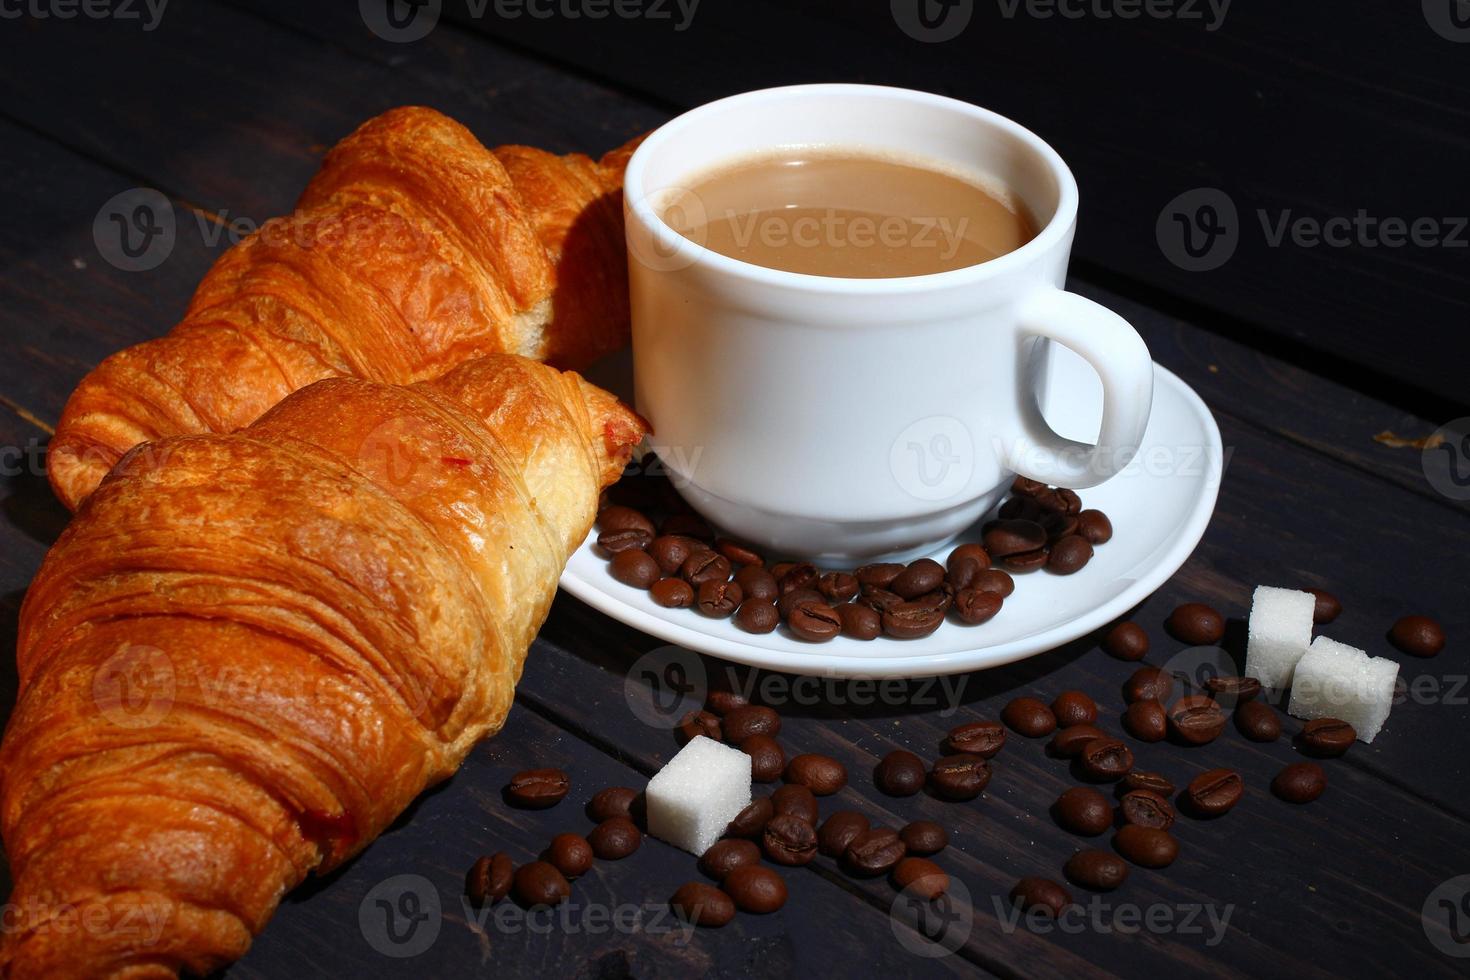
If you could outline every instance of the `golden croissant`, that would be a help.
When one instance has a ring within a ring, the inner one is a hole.
[[[12,977],[173,976],[180,970],[204,974],[243,954],[287,890],[366,847],[424,788],[451,775],[477,740],[501,728],[528,648],[549,609],[564,562],[592,526],[601,489],[617,478],[646,427],[633,412],[579,377],[511,354],[472,361],[437,380],[400,388],[357,379],[327,380],[294,394],[247,429],[228,435],[188,436],[140,447],[120,462],[57,542],[25,599],[18,645],[19,700],[0,747],[0,821],[14,881],[0,953],[0,972]]]
[[[50,479],[60,499],[73,511],[124,453],[139,443],[182,434],[232,431],[249,424],[288,394],[322,379],[347,376],[401,385],[434,378],[473,357],[507,351],[575,370],[628,343],[629,319],[621,197],[622,175],[634,143],[613,151],[599,161],[515,146],[486,150],[466,128],[432,109],[410,107],[390,111],[367,122],[332,150],[291,216],[273,220],[221,257],[199,286],[181,323],[166,336],[112,355],[81,382],[64,411],[47,457]]]

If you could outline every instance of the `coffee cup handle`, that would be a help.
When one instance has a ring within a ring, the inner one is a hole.
[[[1136,454],[1150,417],[1155,369],[1147,346],[1129,323],[1110,309],[1079,295],[1050,286],[1023,300],[1018,323],[1018,357],[1033,364],[1032,381],[1036,383],[1041,361],[1029,357],[1035,338],[1045,338],[1067,347],[1089,362],[1102,381],[1103,405],[1098,442],[1093,446],[1058,435],[1040,412],[1039,398],[1022,392],[1020,411],[1022,433],[1006,466],[1024,476],[1050,485],[1079,489],[1097,486],[1125,467]]]

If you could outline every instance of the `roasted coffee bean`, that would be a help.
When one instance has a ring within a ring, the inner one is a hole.
[[[1061,537],[1052,544],[1046,563],[1048,569],[1055,574],[1070,575],[1082,569],[1091,559],[1094,553],[1092,545],[1081,536],[1074,533]]]
[[[718,741],[723,741],[721,722],[719,717],[708,711],[701,711],[685,713],[676,730],[682,745],[696,737],[703,736]]]
[[[912,562],[888,585],[888,589],[905,599],[912,599],[933,591],[945,580],[945,569],[932,559],[924,558]]]
[[[654,583],[650,590],[650,594],[654,602],[661,606],[668,608],[687,608],[693,604],[695,599],[695,590],[681,578],[664,578]]]
[[[1316,800],[1326,789],[1326,775],[1321,766],[1314,763],[1303,762],[1291,764],[1282,769],[1272,781],[1271,787],[1276,796],[1287,802],[1295,804],[1303,804]]]
[[[744,597],[740,586],[731,581],[705,581],[698,587],[697,610],[709,618],[728,618],[738,609]]]
[[[1114,854],[1096,848],[1075,852],[1064,866],[1064,873],[1069,880],[1078,885],[1094,891],[1111,891],[1121,886],[1129,875],[1127,864]]]
[[[1033,498],[1026,496],[1016,496],[1008,499],[1002,504],[998,511],[998,517],[1003,520],[1022,519],[1037,521],[1046,513],[1036,502]]]
[[[735,625],[746,632],[754,634],[767,634],[773,632],[780,624],[780,615],[775,605],[769,601],[747,597],[736,611],[734,618]]]
[[[779,735],[781,727],[780,716],[771,708],[758,705],[745,705],[733,709],[724,716],[722,726],[727,741],[737,745],[754,735],[766,735],[773,738]]]
[[[606,860],[617,860],[627,857],[637,850],[641,844],[642,834],[632,820],[624,817],[613,817],[600,823],[586,836],[596,857]]]
[[[898,639],[916,639],[931,635],[944,621],[945,614],[944,609],[922,600],[903,602],[888,609],[880,614],[884,632],[889,636]]]
[[[762,847],[767,858],[776,863],[788,866],[800,866],[810,863],[817,855],[817,840],[815,831],[810,823],[796,816],[777,813],[767,824],[762,835]]]
[[[1000,520],[983,534],[983,548],[994,559],[1035,551],[1044,547],[1047,542],[1046,532],[1040,524],[1031,520],[1018,519]]]
[[[1074,833],[1086,836],[1097,836],[1113,825],[1113,807],[1102,793],[1090,787],[1074,787],[1062,793],[1052,808],[1054,817],[1060,826]]]
[[[1250,741],[1267,743],[1273,742],[1281,736],[1281,725],[1278,715],[1270,705],[1259,701],[1249,701],[1238,704],[1234,712],[1234,722],[1239,732]]]
[[[1182,741],[1191,745],[1202,745],[1211,742],[1223,732],[1227,719],[1225,712],[1212,698],[1202,695],[1191,695],[1179,699],[1169,709],[1170,730]]]
[[[938,611],[941,615],[946,614],[953,603],[954,590],[947,581],[941,583],[939,587],[933,591],[910,600],[908,604]]]
[[[1023,573],[1034,571],[1046,565],[1048,560],[1048,552],[1044,549],[1009,555],[1002,559],[1008,570],[1012,572]]]
[[[723,718],[727,714],[737,708],[747,706],[749,702],[745,696],[735,691],[720,689],[710,690],[706,698],[705,709]]]
[[[1012,482],[1011,493],[1027,497],[1033,497],[1049,489],[1046,484],[1023,476],[1017,475]]]
[[[905,570],[905,565],[898,563],[875,563],[862,566],[855,570],[854,575],[858,580],[861,586],[869,586],[882,589],[887,589],[890,583]]]
[[[1136,769],[1129,772],[1122,781],[1122,785],[1127,791],[1146,790],[1155,793],[1167,799],[1175,793],[1174,783],[1159,773]]]
[[[992,568],[980,572],[975,576],[970,587],[976,591],[993,593],[1004,599],[1010,596],[1014,591],[1014,579],[1005,571]]]
[[[1113,627],[1105,636],[1102,645],[1105,652],[1117,659],[1124,661],[1141,661],[1149,652],[1149,640],[1145,629],[1132,622],[1122,622]]]
[[[640,794],[638,790],[627,787],[610,787],[596,793],[586,806],[586,813],[591,820],[598,823],[617,816],[634,819]]]
[[[849,573],[843,572],[828,572],[820,577],[817,588],[827,599],[834,603],[845,603],[857,596],[860,590],[860,585],[856,577]]]
[[[881,615],[878,611],[868,606],[855,603],[844,603],[836,608],[842,627],[842,635],[859,640],[871,640],[877,638],[882,633]]]
[[[570,787],[570,779],[563,770],[552,768],[519,771],[511,779],[505,790],[505,795],[510,804],[526,809],[544,809],[553,806],[566,796]]]
[[[492,856],[483,856],[477,860],[468,873],[466,880],[466,895],[477,909],[503,899],[510,891],[513,883],[514,866],[510,857],[502,851]]]
[[[1300,743],[1304,751],[1312,755],[1325,758],[1341,756],[1352,746],[1357,736],[1356,730],[1347,722],[1332,718],[1322,718],[1307,721],[1299,736]]]
[[[1075,758],[1090,740],[1106,737],[1106,733],[1094,725],[1082,724],[1058,729],[1049,746],[1051,753],[1061,758]]]
[[[734,917],[736,910],[734,900],[720,889],[703,882],[687,882],[679,888],[670,899],[670,905],[683,920],[700,927],[717,928],[728,924]]]
[[[956,547],[949,555],[946,562],[946,569],[957,588],[961,587],[960,583],[954,580],[956,569],[966,561],[973,561],[976,565],[976,572],[990,568],[992,563],[991,557],[980,543],[971,542]]]
[[[819,807],[814,793],[807,787],[788,783],[777,789],[771,796],[775,815],[785,814],[798,817],[814,826],[818,823]]]
[[[680,576],[697,588],[707,582],[722,582],[730,578],[731,570],[730,561],[714,551],[705,550],[692,553],[681,566],[679,572]]]
[[[726,558],[734,565],[759,567],[763,565],[763,558],[756,552],[747,546],[733,540],[721,538],[715,541],[715,550]]]
[[[887,872],[906,856],[906,847],[893,828],[879,827],[862,832],[850,842],[843,855],[843,862],[850,872],[865,876],[876,876]]]
[[[662,535],[653,539],[647,549],[648,554],[656,560],[663,574],[672,576],[676,574],[690,555],[696,551],[704,550],[701,543],[691,538],[674,535]]]
[[[1442,627],[1433,619],[1420,615],[1409,615],[1397,620],[1390,631],[1389,638],[1393,645],[1405,653],[1415,656],[1425,658],[1436,656],[1445,647],[1446,639]]]
[[[1113,528],[1110,520],[1104,512],[1094,509],[1086,509],[1078,512],[1078,533],[1093,545],[1104,544],[1111,540],[1113,533]]]
[[[630,507],[619,505],[611,505],[601,510],[597,516],[597,527],[604,533],[631,530],[643,532],[651,539],[656,535],[655,525],[646,515]]]
[[[1134,760],[1132,752],[1125,743],[1117,739],[1105,737],[1088,741],[1077,756],[1077,767],[1088,778],[1100,781],[1115,781],[1122,778],[1132,767]]]
[[[713,530],[705,520],[697,515],[690,513],[673,514],[665,520],[660,529],[661,533],[669,535],[677,534],[686,536],[697,540],[707,546],[713,543],[715,536]]]
[[[874,783],[879,790],[888,795],[898,797],[908,797],[916,794],[923,788],[927,775],[923,762],[917,755],[906,750],[899,749],[889,752],[876,766],[874,772]]]
[[[572,879],[586,873],[592,866],[594,857],[590,844],[583,836],[573,833],[561,833],[552,838],[546,853],[543,857],[559,870],[565,878]]]
[[[609,572],[614,579],[628,586],[640,589],[647,589],[659,580],[661,571],[656,561],[645,552],[640,550],[631,550],[616,554],[609,563]]]
[[[752,781],[764,783],[773,782],[780,778],[786,763],[784,751],[776,740],[771,736],[757,734],[741,740],[739,744],[740,750],[752,758]]]
[[[816,796],[826,796],[838,792],[847,782],[847,771],[841,762],[828,756],[812,753],[804,753],[791,758],[785,769],[785,782],[808,787]]]
[[[844,810],[833,814],[824,821],[818,831],[818,852],[829,857],[840,858],[850,842],[860,834],[870,829],[870,823],[867,817],[856,811]]]
[[[739,909],[751,914],[768,914],[781,908],[787,900],[787,889],[782,879],[777,873],[766,867],[757,865],[738,868],[731,872],[722,883],[722,890],[729,895]]]
[[[1244,784],[1240,774],[1232,770],[1221,768],[1207,771],[1195,777],[1186,788],[1184,798],[1191,812],[1198,816],[1207,817],[1220,816],[1234,807],[1243,796]]]
[[[780,596],[779,586],[773,575],[763,568],[754,565],[741,568],[734,576],[734,581],[741,586],[746,599],[754,599],[773,604]]]
[[[962,724],[950,729],[947,735],[945,745],[951,753],[965,753],[974,754],[989,759],[999,753],[1004,746],[1006,735],[1004,727],[996,721],[982,720]]]
[[[1175,819],[1175,811],[1168,798],[1154,791],[1137,789],[1127,792],[1120,798],[1119,813],[1125,823],[1161,830],[1169,830]]]
[[[1097,720],[1097,706],[1091,698],[1081,691],[1072,690],[1063,692],[1057,696],[1050,706],[1058,726],[1064,728],[1076,725],[1091,724]]]
[[[1037,522],[1042,525],[1048,536],[1048,542],[1054,544],[1064,538],[1076,534],[1079,524],[1077,516],[1055,511],[1047,511],[1042,513]],[[1089,544],[1088,552],[1090,556],[1091,549]]]
[[[1024,911],[1041,913],[1054,918],[1060,915],[1073,902],[1070,893],[1061,885],[1051,880],[1038,877],[1027,877],[1020,880],[1012,889],[1009,894],[1012,903]]]
[[[857,602],[868,607],[881,614],[889,609],[902,605],[904,600],[896,594],[882,588],[864,585]]]
[[[972,588],[963,588],[957,592],[954,599],[953,608],[956,615],[965,625],[978,625],[988,621],[1000,612],[1003,605],[1003,598],[995,592],[987,592]]]
[[[777,579],[778,583],[785,575],[788,572],[796,567],[798,562],[779,562],[770,566],[770,573]]]
[[[948,835],[944,828],[938,823],[928,820],[919,820],[907,824],[900,830],[899,835],[909,854],[924,856],[932,855],[944,849],[948,843]]]
[[[604,531],[598,536],[596,545],[604,553],[610,556],[631,550],[646,550],[654,538],[647,532],[636,528],[612,531]]]
[[[1174,681],[1172,675],[1156,667],[1142,667],[1133,673],[1123,688],[1124,699],[1130,703],[1143,700],[1153,700],[1164,702],[1172,691]]]
[[[1179,605],[1165,621],[1165,627],[1172,636],[1181,641],[1196,646],[1217,644],[1224,637],[1225,619],[1218,611],[1202,603],[1192,602]]]
[[[924,858],[909,856],[902,859],[893,867],[892,876],[894,885],[902,891],[927,901],[935,900],[947,891],[949,883],[948,875],[935,863]]]
[[[1079,496],[1074,490],[1063,488],[1048,488],[1034,495],[1033,499],[1045,510],[1057,511],[1075,515],[1081,512],[1081,501]]]
[[[975,578],[983,569],[979,563],[972,559],[962,559],[956,562],[952,560],[947,567],[947,581],[957,592],[969,589]]]
[[[739,838],[757,838],[762,834],[766,824],[774,814],[774,806],[770,797],[762,796],[754,799],[728,825],[725,832],[727,836]]]
[[[842,627],[842,621],[836,610],[824,601],[808,600],[797,604],[787,618],[787,626],[796,637],[807,642],[828,642],[840,634]]]
[[[816,589],[801,589],[784,594],[777,602],[778,611],[783,619],[789,619],[798,604],[803,602],[812,601],[825,604],[826,600]]]
[[[1167,867],[1178,857],[1178,841],[1166,831],[1134,824],[1126,824],[1118,830],[1113,840],[1114,847],[1124,858],[1136,865],[1153,869]]]
[[[1010,728],[1023,736],[1030,738],[1044,737],[1057,729],[1057,719],[1049,707],[1038,699],[1027,697],[1012,699],[1002,710],[1001,719]]]
[[[1122,718],[1122,725],[1127,732],[1141,741],[1151,743],[1161,741],[1168,735],[1168,715],[1160,702],[1152,700],[1134,702],[1126,710]]]
[[[1315,599],[1313,620],[1316,625],[1331,623],[1340,615],[1342,608],[1340,601],[1331,593],[1318,588],[1309,588],[1305,590],[1313,595]]]
[[[820,576],[819,570],[810,562],[801,562],[793,565],[778,577],[778,582],[783,594],[799,590],[810,589],[815,590]]]
[[[1222,675],[1207,678],[1204,685],[1209,694],[1218,702],[1227,707],[1243,702],[1247,702],[1257,698],[1262,689],[1259,680],[1253,677]]]
[[[943,757],[935,763],[929,774],[929,781],[936,794],[945,799],[957,801],[968,801],[978,796],[990,782],[991,770],[987,761],[977,756],[964,754]]]
[[[513,888],[516,898],[523,906],[530,908],[555,906],[566,900],[570,894],[570,885],[560,871],[549,862],[537,860],[522,866],[514,871]]]

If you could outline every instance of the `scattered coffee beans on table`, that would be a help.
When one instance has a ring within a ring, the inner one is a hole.
[[[1420,615],[1411,615],[1403,617],[1396,621],[1389,633],[1390,640],[1399,650],[1414,656],[1426,658],[1436,656],[1444,648],[1446,640],[1442,627],[1433,619]]]
[[[1172,864],[1178,855],[1178,842],[1164,830],[1132,824],[1127,824],[1120,828],[1114,838],[1114,848],[1127,860],[1139,866],[1154,869],[1162,868]]]
[[[559,769],[548,768],[522,771],[514,775],[505,789],[505,796],[511,804],[524,809],[546,809],[558,803],[568,794],[570,782],[566,773]]]
[[[1165,621],[1165,629],[1178,640],[1196,646],[1218,644],[1224,635],[1225,623],[1223,615],[1213,608],[1202,603],[1193,602],[1183,604],[1176,608]]]
[[[1051,880],[1038,877],[1028,877],[1020,880],[1010,892],[1011,901],[1025,911],[1037,911],[1053,917],[1059,916],[1065,908],[1072,904],[1072,898],[1069,892],[1061,885]]]
[[[1113,627],[1104,637],[1103,648],[1108,654],[1119,660],[1132,662],[1142,660],[1149,652],[1149,638],[1143,628],[1132,622],[1122,622]]]
[[[1346,753],[1356,740],[1357,734],[1353,726],[1344,721],[1333,718],[1321,718],[1308,721],[1299,736],[1300,745],[1308,754],[1325,758],[1338,757]]]
[[[915,754],[906,750],[894,750],[883,757],[874,770],[874,782],[878,789],[886,795],[897,797],[906,797],[915,795],[923,789],[927,776],[923,761]]]
[[[1002,709],[1001,717],[1005,724],[1018,733],[1029,738],[1038,738],[1052,733],[1057,727],[1057,719],[1050,707],[1040,700],[1029,697],[1021,697],[1012,700]]]
[[[1239,732],[1250,741],[1265,743],[1273,742],[1279,738],[1281,733],[1281,723],[1276,711],[1267,703],[1256,701],[1248,701],[1237,706],[1234,713],[1234,721]]]
[[[1239,773],[1232,770],[1220,768],[1207,771],[1194,778],[1186,789],[1184,797],[1191,814],[1201,817],[1218,817],[1233,809],[1243,796],[1244,783]]]
[[[1293,763],[1285,767],[1273,780],[1271,786],[1274,793],[1284,801],[1295,804],[1304,804],[1316,800],[1325,790],[1327,782],[1325,771],[1317,763]]]
[[[1063,870],[1066,877],[1075,884],[1096,891],[1111,891],[1121,886],[1128,876],[1128,868],[1125,862],[1115,855],[1098,849],[1089,849],[1076,852],[1066,863]]]
[[[777,873],[763,866],[751,865],[736,868],[723,880],[722,887],[740,910],[755,914],[767,914],[778,910],[785,904],[788,894],[786,885]]]
[[[514,868],[511,858],[501,851],[493,855],[479,858],[468,873],[466,883],[466,893],[472,904],[478,908],[498,901],[508,895],[513,885]]]
[[[735,901],[720,889],[705,883],[694,881],[681,886],[670,900],[671,907],[686,921],[698,926],[718,928],[729,923],[735,917]]]
[[[1083,836],[1099,836],[1113,825],[1114,819],[1113,807],[1102,793],[1090,787],[1074,787],[1064,792],[1053,806],[1053,813],[1058,823],[1065,829]]]

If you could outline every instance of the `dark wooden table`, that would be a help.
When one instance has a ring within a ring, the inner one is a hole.
[[[528,860],[554,832],[589,828],[578,804],[603,785],[639,785],[678,748],[669,730],[638,720],[652,693],[628,666],[661,644],[561,596],[531,655],[508,726],[353,864],[289,897],[247,957],[228,972],[238,976],[807,976],[959,974],[1037,977],[1199,975],[1465,975],[1470,961],[1446,954],[1451,929],[1470,930],[1470,877],[1435,891],[1470,870],[1466,554],[1470,552],[1470,505],[1427,480],[1420,448],[1378,435],[1421,441],[1464,410],[1464,361],[1420,350],[1434,398],[1392,397],[1378,376],[1328,358],[1317,374],[1270,352],[1299,311],[1292,287],[1274,281],[1204,329],[1188,311],[1189,276],[1108,269],[1117,249],[1153,249],[1153,216],[1080,243],[1076,289],[1117,309],[1142,331],[1157,360],[1193,385],[1216,412],[1229,459],[1215,519],[1194,557],[1134,614],[1153,636],[1155,663],[1180,650],[1160,626],[1177,601],[1200,598],[1234,617],[1227,646],[1242,655],[1241,620],[1256,583],[1329,587],[1346,607],[1331,636],[1400,660],[1411,688],[1378,741],[1328,765],[1331,787],[1316,804],[1295,809],[1269,795],[1270,776],[1298,756],[1289,739],[1261,747],[1230,733],[1206,749],[1134,744],[1140,763],[1182,781],[1209,766],[1234,766],[1248,781],[1245,803],[1219,822],[1180,821],[1181,859],[1165,872],[1137,872],[1072,934],[1010,925],[1002,899],[1019,876],[1054,875],[1079,841],[1052,822],[1047,807],[1073,780],[1039,743],[1013,738],[984,797],[969,805],[879,796],[868,776],[876,759],[898,745],[932,758],[943,731],[962,720],[995,717],[1009,697],[1084,689],[1115,727],[1128,666],[1099,653],[1095,636],[1006,669],[955,678],[957,694],[918,684],[871,705],[845,686],[785,706],[784,745],[839,757],[854,776],[837,800],[895,825],[925,816],[952,827],[952,846],[937,859],[965,887],[973,912],[949,928],[957,950],[941,957],[905,922],[887,881],[849,879],[824,859],[787,875],[792,899],[782,911],[690,936],[667,915],[664,900],[695,873],[692,858],[657,841],[578,880],[569,914],[547,922],[506,905],[481,922],[460,903],[463,873],[476,856],[499,849]],[[26,586],[66,519],[43,480],[43,447],[73,385],[107,353],[166,331],[210,262],[242,232],[290,207],[327,146],[371,115],[400,103],[428,103],[461,119],[488,143],[525,142],[560,150],[605,150],[708,95],[688,65],[661,89],[651,68],[617,45],[574,66],[538,23],[445,22],[415,44],[389,44],[365,30],[355,5],[245,0],[170,6],[154,31],[133,20],[25,16],[0,21],[0,208],[0,446],[5,447],[4,522],[0,524],[0,632],[11,703],[15,621]],[[104,258],[92,223],[111,196],[135,187],[155,188],[171,201],[177,235],[167,259],[148,271],[126,271]],[[510,772],[533,765],[565,766],[574,780],[573,800],[546,812],[510,810],[499,796]],[[1452,639],[1442,656],[1422,662],[1390,650],[1383,633],[1408,611],[1437,616]],[[439,910],[405,946],[390,942],[376,899],[398,900],[406,886]],[[1346,259],[1312,256],[1311,293],[1370,290]],[[1464,310],[1463,262],[1437,281],[1450,288],[1425,308]],[[1083,223],[1115,212],[1119,200],[1084,181]],[[1346,332],[1350,361],[1374,356],[1361,317]],[[750,47],[725,51],[727,61],[762,57]],[[1440,417],[1420,418],[1404,407],[1434,405]],[[1438,252],[1429,269],[1452,269]]]

